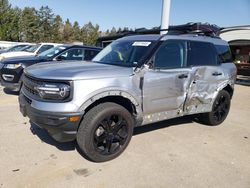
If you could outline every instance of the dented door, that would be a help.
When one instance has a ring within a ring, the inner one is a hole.
[[[202,66],[200,67],[193,67],[192,69],[190,86],[188,90],[188,93],[185,105],[185,111],[190,114],[196,113],[207,112],[211,111],[213,99],[215,98],[219,87],[225,80],[225,76],[221,67],[219,66]]]
[[[152,114],[162,112],[167,113],[171,111],[173,112],[172,115],[166,117],[170,117],[177,115],[177,113],[182,111],[187,92],[187,89],[189,85],[190,73],[190,69],[184,68],[186,61],[187,42],[182,40],[167,40],[161,45],[153,57],[154,67],[151,69],[146,70],[144,77],[143,96],[143,109],[145,114]]]
[[[186,69],[172,69],[170,70],[152,70],[146,71],[144,76],[143,95],[143,110],[145,114],[149,114],[153,113],[169,111],[178,110],[182,111],[183,106],[189,86],[190,78],[190,70]]]
[[[219,86],[224,82],[226,77],[224,72],[219,61],[217,52],[212,44],[205,42],[201,42],[193,41],[189,43],[189,47],[187,63],[187,67],[191,67],[191,79],[190,86],[188,90],[188,93],[184,109],[187,114],[199,113],[204,112],[208,112],[212,110],[212,104],[215,97],[216,97]]]

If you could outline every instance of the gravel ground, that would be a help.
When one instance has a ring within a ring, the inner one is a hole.
[[[118,158],[109,162],[103,163],[93,163],[88,161],[81,156],[77,150],[74,142],[68,143],[60,144],[52,140],[45,131],[31,125],[28,119],[21,116],[18,108],[17,95],[12,93],[6,94],[0,86],[0,123],[1,127],[0,136],[0,187],[21,187],[37,187],[79,187],[102,188],[122,187],[126,188],[163,187],[187,187],[196,188],[207,187],[230,188],[228,187],[250,188],[250,87],[247,86],[237,85],[232,103],[230,114],[223,124],[215,127],[205,126],[195,122],[188,118],[175,119],[139,128],[137,128],[131,142],[125,152]]]

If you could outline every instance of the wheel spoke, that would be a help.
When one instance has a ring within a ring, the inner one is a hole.
[[[103,135],[97,136],[94,138],[96,139],[98,143],[102,143],[106,140],[107,136],[106,133],[101,134]]]
[[[109,126],[107,121],[105,120],[104,120],[99,124],[105,129],[103,130],[108,131],[109,130]]]
[[[111,149],[112,145],[112,140],[110,139],[105,140],[108,142],[106,142],[106,146],[105,150],[109,153]]]
[[[102,125],[102,126],[106,131],[110,131],[111,130],[111,126],[113,121],[111,118],[113,117],[111,116],[106,117],[100,124]]]
[[[221,119],[221,114],[219,110],[218,113],[217,121],[220,121]]]
[[[214,113],[214,115],[213,115],[215,120],[218,121],[219,117],[219,113],[217,109]]]
[[[107,116],[100,122],[98,127],[97,128],[96,133],[94,137],[95,146],[97,151],[102,155],[111,155],[118,152],[126,142],[129,135],[128,131],[127,122],[125,118],[122,115],[114,113]]]
[[[115,126],[113,130],[115,133],[118,133],[121,128],[126,125],[126,124],[125,120],[122,119],[118,121]]]

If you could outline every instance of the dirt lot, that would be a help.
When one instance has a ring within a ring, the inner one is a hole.
[[[230,114],[227,119],[222,125],[215,127],[204,126],[198,123],[194,122],[189,118],[184,118],[177,120],[172,120],[143,127],[137,128],[130,144],[124,153],[118,158],[112,161],[104,163],[92,163],[83,158],[78,152],[75,147],[75,143],[59,144],[53,141],[44,130],[31,126],[27,118],[22,117],[18,109],[17,96],[12,94],[6,94],[0,86],[0,123],[1,127],[0,136],[0,187],[54,187],[80,187],[101,188],[105,187],[109,188],[114,187],[135,188],[152,187],[190,187],[194,188],[207,187],[219,187],[217,188],[229,187],[250,188],[250,86],[245,86],[237,85],[232,103]]]

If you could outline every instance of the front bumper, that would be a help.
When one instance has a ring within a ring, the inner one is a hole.
[[[11,70],[13,69],[7,69],[3,67],[5,65],[2,65],[2,68],[0,70],[0,77],[1,85],[4,86],[4,87],[14,91],[20,91],[21,85],[21,77],[23,72],[23,68],[21,67]]]
[[[1,85],[4,87],[9,89],[13,91],[20,91],[21,85],[21,81],[17,82],[19,83],[8,82],[4,81],[1,77],[0,79]]]
[[[20,110],[23,115],[24,116],[28,116],[33,123],[42,128],[46,129],[53,139],[54,139],[59,142],[66,142],[75,140],[78,127],[82,118],[83,114],[82,112],[76,113],[68,113],[56,112],[44,111],[38,110],[32,107],[31,102],[32,104],[32,100],[29,99],[21,93],[20,92],[19,99]],[[69,121],[70,116],[71,117],[75,117],[76,116],[80,116],[79,120],[73,122]]]

